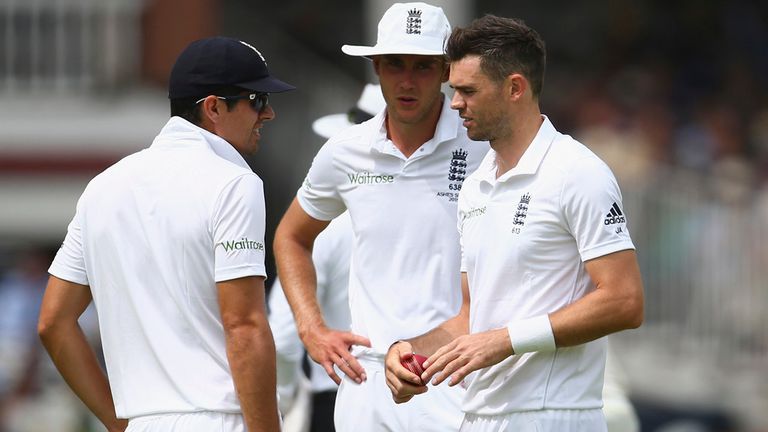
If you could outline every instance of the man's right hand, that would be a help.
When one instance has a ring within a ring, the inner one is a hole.
[[[392,393],[395,403],[404,403],[412,399],[414,395],[425,393],[428,389],[426,385],[422,383],[421,378],[404,367],[401,362],[404,356],[411,355],[413,351],[411,344],[405,341],[400,341],[391,345],[387,353],[385,360],[385,373],[388,386]]]
[[[308,330],[301,338],[311,358],[323,367],[329,376],[337,385],[341,383],[341,379],[335,372],[334,365],[340,369],[345,375],[356,382],[361,383],[367,379],[364,369],[350,352],[352,345],[371,346],[370,341],[365,337],[349,332],[334,330],[324,326]]]

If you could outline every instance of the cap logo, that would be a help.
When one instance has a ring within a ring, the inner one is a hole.
[[[267,63],[264,57],[256,48],[249,44],[243,41],[239,41],[240,43],[253,50],[261,59],[265,64],[266,65]]]
[[[408,16],[406,22],[406,34],[421,34],[421,30],[422,18],[421,20],[422,11],[414,8],[408,11]]]

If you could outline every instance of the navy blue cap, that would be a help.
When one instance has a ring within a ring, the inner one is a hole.
[[[171,71],[169,82],[169,98],[173,99],[199,97],[203,97],[218,89],[228,86],[235,86],[258,92],[277,93],[296,89],[295,87],[270,75],[266,62],[262,54],[251,45],[236,39],[224,37],[211,37],[193,42],[179,55]]]

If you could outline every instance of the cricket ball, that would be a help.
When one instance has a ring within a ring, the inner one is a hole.
[[[401,360],[401,364],[407,369],[411,372],[419,376],[423,373],[425,369],[423,364],[427,359],[427,357],[417,354],[413,353],[409,353],[402,356]]]

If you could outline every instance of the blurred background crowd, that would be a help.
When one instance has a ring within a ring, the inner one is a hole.
[[[622,188],[629,225],[638,250],[646,291],[646,321],[641,329],[612,337],[613,348],[644,431],[768,431],[768,215],[768,3],[755,0],[643,0],[587,1],[446,0],[430,2],[443,7],[454,25],[462,25],[485,13],[521,17],[547,41],[548,65],[541,106],[556,126],[589,146],[613,168]],[[216,34],[237,37],[256,45],[276,74],[299,87],[299,91],[272,96],[278,118],[263,129],[262,150],[248,162],[265,181],[268,214],[267,243],[322,141],[311,131],[311,121],[325,114],[348,111],[366,82],[376,82],[368,63],[341,54],[340,45],[373,42],[378,19],[392,1],[290,0],[0,0],[0,432],[62,431],[79,432],[101,430],[64,385],[38,343],[35,327],[48,264],[63,238],[78,197],[90,177],[125,155],[148,146],[169,115],[165,83],[174,58],[189,41]],[[83,327],[98,346],[98,329],[93,311],[83,316]],[[275,275],[271,256],[267,268]]]

